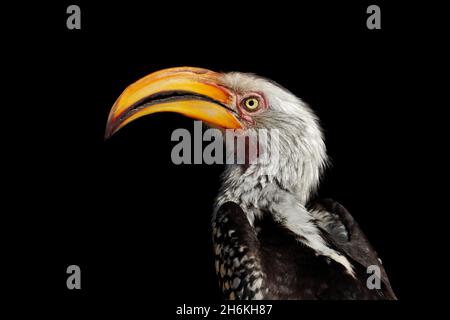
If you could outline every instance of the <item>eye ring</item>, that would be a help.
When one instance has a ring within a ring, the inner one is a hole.
[[[259,97],[252,96],[251,97],[245,98],[243,102],[243,106],[244,106],[246,110],[250,111],[250,112],[258,110],[260,106],[260,102],[258,98]]]

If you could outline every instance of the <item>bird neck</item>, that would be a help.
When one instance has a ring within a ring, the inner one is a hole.
[[[223,183],[218,198],[218,202],[232,201],[254,207],[258,207],[258,202],[262,195],[270,188],[279,189],[291,194],[301,205],[305,206],[312,195],[316,190],[320,180],[321,174],[327,162],[326,154],[323,142],[321,140],[318,145],[303,149],[298,146],[292,146],[289,153],[281,151],[281,155],[277,157],[275,161],[263,162],[259,162],[241,165],[237,164],[228,165],[225,170],[222,176]]]
[[[217,199],[217,209],[222,204],[228,201],[232,201],[241,205],[248,216],[250,222],[254,221],[268,205],[272,198],[280,194],[287,195],[295,202],[304,207],[317,186],[319,175],[319,169],[311,167],[311,162],[307,163],[300,163],[297,165],[290,163],[278,164],[275,172],[273,168],[269,169],[265,166],[259,164],[243,165],[231,165],[227,167],[223,175],[223,184]]]
[[[269,213],[275,222],[279,223],[298,236],[298,240],[307,246],[313,249],[316,253],[330,258],[343,265],[349,274],[354,276],[353,267],[346,258],[329,246],[314,222],[314,218],[306,207],[306,202],[310,195],[312,186],[302,185],[305,181],[300,180],[300,184],[295,185],[292,181],[291,188],[284,188],[289,185],[273,176],[267,175],[261,175],[258,169],[251,166],[247,167],[239,166],[229,166],[224,173],[224,183],[217,199],[216,209],[213,216],[213,222],[218,218],[217,212],[221,205],[229,201],[239,204],[246,215],[250,224],[255,227],[255,220],[263,218],[263,213]],[[297,191],[301,188],[309,188],[309,193],[304,195]],[[294,178],[300,178],[293,173]]]
[[[286,125],[281,133],[274,135],[270,135],[261,148],[264,157],[258,156],[258,160],[263,157],[263,161],[241,165],[237,164],[228,165],[223,175],[223,183],[217,201],[217,210],[224,202],[231,201],[239,204],[246,213],[251,224],[264,211],[272,212],[269,207],[271,202],[281,198],[290,203],[305,208],[308,201],[317,188],[321,174],[327,162],[326,150],[321,131],[315,121],[311,120],[309,126],[300,130]],[[287,218],[280,216],[280,221]],[[303,215],[308,215],[307,209]]]

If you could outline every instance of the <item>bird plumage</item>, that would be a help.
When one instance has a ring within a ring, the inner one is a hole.
[[[215,255],[215,267],[224,296],[228,299],[305,299],[309,300],[326,299],[352,299],[363,300],[396,299],[383,267],[375,252],[349,213],[340,204],[328,199],[317,203],[322,209],[327,208],[326,213],[336,215],[337,223],[343,225],[348,238],[344,241],[341,235],[337,237],[322,228],[323,236],[329,239],[329,244],[344,254],[351,261],[355,271],[355,278],[346,273],[342,265],[324,256],[320,256],[311,248],[298,241],[299,236],[273,220],[270,213],[265,214],[255,225],[251,226],[244,212],[236,203],[228,202],[222,205],[213,224],[213,239]],[[381,271],[381,289],[369,289],[366,284],[368,265],[377,265]]]
[[[255,269],[242,268],[238,265],[226,262],[237,261],[235,256],[230,256],[223,245],[217,257],[218,275],[227,298],[250,299],[316,299],[323,298],[346,299],[375,299],[396,297],[393,293],[383,267],[380,263],[375,252],[349,213],[340,205],[328,200],[322,203],[308,203],[320,181],[321,175],[328,162],[323,135],[317,117],[308,106],[290,92],[271,81],[252,75],[231,73],[224,76],[224,83],[238,92],[256,91],[265,93],[271,110],[254,117],[254,124],[250,130],[275,129],[279,131],[277,146],[279,162],[268,166],[257,163],[248,165],[229,165],[223,176],[223,185],[218,197],[213,222],[213,229],[225,235],[227,229],[221,230],[219,226],[233,228],[235,235],[228,238],[236,246],[249,253],[245,256],[253,262],[249,264]],[[365,281],[367,277],[366,268],[370,265],[377,265],[382,270],[384,289],[372,291],[367,288]],[[227,215],[229,220],[235,219],[241,223],[228,221],[228,225],[220,223],[221,215]],[[270,142],[261,147],[270,154]],[[214,235],[216,250],[219,239]],[[228,273],[233,277],[240,280],[228,279]],[[231,284],[239,282],[236,288]],[[227,266],[231,267],[223,275]]]
[[[107,138],[126,124],[142,116],[158,112],[177,112],[221,128],[242,131],[250,139],[244,149],[246,161],[228,165],[223,175],[223,183],[217,198],[212,220],[215,265],[221,287],[227,299],[395,299],[385,271],[377,255],[353,218],[341,205],[331,200],[313,201],[323,172],[328,163],[324,139],[318,119],[311,108],[289,91],[274,82],[255,75],[235,72],[217,73],[204,69],[184,67],[161,70],[149,75],[128,87],[117,100],[110,113],[106,134]],[[367,268],[373,266],[380,268],[381,288],[371,288],[366,284]],[[262,131],[267,132],[266,139],[259,139]],[[249,149],[252,144],[257,146],[252,153]]]

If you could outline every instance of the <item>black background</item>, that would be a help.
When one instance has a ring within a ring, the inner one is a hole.
[[[127,85],[147,74],[163,68],[188,65],[223,71],[253,72],[276,81],[309,103],[320,117],[332,163],[320,188],[320,196],[333,198],[346,206],[360,224],[381,256],[400,302],[396,304],[377,304],[395,311],[412,299],[434,298],[425,288],[430,279],[422,275],[430,252],[424,249],[416,234],[420,215],[417,207],[410,205],[414,180],[409,160],[413,140],[408,126],[415,107],[404,100],[419,66],[412,69],[418,58],[411,50],[412,39],[420,36],[420,29],[407,24],[411,16],[406,7],[375,1],[382,8],[382,30],[367,30],[366,23],[368,2],[342,4],[321,2],[316,4],[219,2],[160,3],[127,1],[122,4],[77,2],[82,12],[82,30],[67,30],[65,10],[70,3],[28,5],[17,9],[21,17],[10,24],[9,38],[18,49],[10,62],[16,70],[11,82],[15,84],[14,99],[20,102],[13,127],[5,136],[14,154],[10,169],[14,179],[9,180],[13,236],[9,238],[14,257],[7,262],[15,272],[10,276],[19,294],[45,298],[74,310],[96,305],[103,312],[122,306],[129,310],[160,311],[172,317],[176,306],[185,303],[219,303],[221,299],[214,272],[209,225],[213,201],[219,186],[220,165],[172,165],[169,154],[175,143],[170,141],[171,132],[178,127],[193,129],[193,121],[174,114],[159,114],[134,122],[106,142],[103,137],[108,112],[117,97]],[[82,272],[82,291],[69,291],[66,287],[66,267],[72,264],[80,265]],[[285,307],[294,312],[300,304],[304,310],[317,310],[312,304],[296,303],[279,305],[278,313]],[[347,314],[354,312],[355,305],[333,304],[333,308]],[[359,304],[369,313],[373,305]]]

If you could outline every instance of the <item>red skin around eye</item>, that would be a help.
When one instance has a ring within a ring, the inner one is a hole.
[[[251,116],[257,114],[263,111],[267,108],[267,104],[265,99],[263,95],[259,93],[255,92],[254,92],[243,95],[237,95],[237,107],[240,117],[246,122],[250,124],[251,124],[255,123],[254,122]],[[245,99],[250,97],[256,97],[258,100],[260,105],[258,110],[251,112],[246,110],[245,108],[242,104]]]

